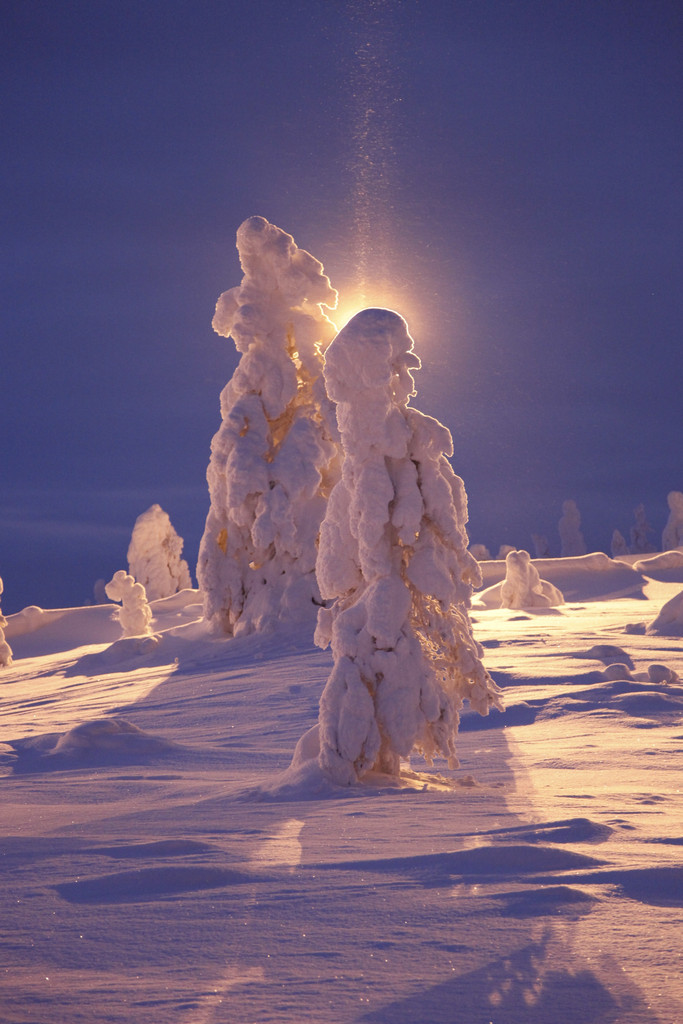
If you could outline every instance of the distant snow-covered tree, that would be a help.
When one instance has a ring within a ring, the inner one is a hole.
[[[538,558],[546,558],[550,557],[550,553],[548,541],[546,536],[534,533],[532,535],[532,541],[534,545],[535,557]]]
[[[140,582],[136,582],[133,576],[128,574],[123,570],[119,570],[114,575],[112,579],[105,587],[106,595],[110,600],[121,602],[121,606],[114,614],[120,623],[125,637],[143,636],[151,634],[151,623],[153,616],[151,608],[147,600],[145,588]]]
[[[11,647],[5,638],[4,629],[7,625],[7,620],[4,616],[0,607],[0,667],[6,667],[12,664],[13,654]],[[0,595],[2,595],[4,588],[2,578],[0,578]]]
[[[630,532],[631,546],[632,553],[651,553],[656,551],[655,546],[649,541],[649,536],[655,532],[647,520],[644,505],[641,503],[635,508],[634,513],[635,524],[631,528]]]
[[[497,553],[496,560],[505,560],[509,553],[516,550],[513,545],[505,544],[501,544]]]
[[[667,501],[670,512],[669,517],[663,532],[662,539],[662,551],[672,550],[683,545],[683,493],[679,491],[671,491],[667,497]]]
[[[212,326],[219,334],[232,337],[242,358],[221,396],[222,425],[213,439],[208,475],[210,508],[200,548],[197,575],[204,598],[205,617],[220,635],[246,634],[313,612],[321,601],[315,577],[317,539],[328,496],[339,475],[339,447],[333,407],[327,397],[322,376],[323,355],[336,330],[321,308],[336,306],[337,296],[318,261],[297,246],[291,236],[259,216],[244,221],[237,233],[237,246],[244,275],[241,285],[220,296]]]
[[[621,556],[629,554],[629,549],[624,537],[618,529],[614,529],[611,542],[611,553],[613,558],[617,558]]]
[[[574,500],[568,499],[563,502],[563,514],[558,525],[561,543],[561,556],[566,557],[586,555],[587,550],[583,535],[580,529],[581,521],[580,513]]]
[[[491,559],[491,555],[490,551],[486,545],[479,543],[470,544],[470,552],[476,561],[487,561]]]
[[[193,587],[187,562],[181,558],[183,542],[174,529],[168,515],[159,504],[154,504],[136,519],[127,554],[129,573],[145,587],[148,601],[170,596],[181,590]]]
[[[482,650],[472,634],[468,611],[473,586],[481,585],[480,569],[467,547],[467,500],[462,480],[455,475],[446,457],[453,453],[451,434],[442,424],[407,405],[414,390],[410,368],[419,366],[404,319],[389,310],[369,309],[357,314],[338,335],[326,353],[325,378],[329,395],[335,401],[344,454],[341,479],[332,492],[321,529],[317,573],[322,597],[334,604],[319,611],[315,643],[324,648],[330,643],[335,663],[321,699],[319,720],[320,766],[336,782],[349,785],[373,769],[397,776],[400,758],[420,750],[428,760],[440,753],[456,766],[455,739],[464,699],[484,716],[492,706],[501,708],[499,691],[481,662]]]
[[[506,555],[506,576],[501,585],[500,595],[502,608],[519,609],[527,609],[558,606],[564,603],[564,598],[560,590],[551,583],[540,578],[538,571],[531,561],[529,553],[524,550],[513,550]]]

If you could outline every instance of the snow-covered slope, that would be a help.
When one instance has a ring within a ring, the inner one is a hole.
[[[153,637],[122,640],[109,606],[9,615],[7,632],[16,661],[0,675],[1,917],[0,1019],[8,1024],[246,1024],[250,1022],[426,1024],[672,1023],[683,1019],[680,952],[683,898],[683,805],[680,780],[683,722],[683,656],[680,638],[647,634],[647,628],[683,581],[660,581],[634,569],[635,591],[617,567],[603,573],[585,557],[540,570],[566,593],[567,605],[533,612],[479,607],[473,610],[474,630],[507,703],[506,713],[465,714],[458,741],[460,770],[406,763],[400,786],[372,776],[363,786],[321,789],[285,774],[297,741],[317,721],[317,704],[332,662],[301,629],[222,641],[207,634],[196,590],[154,602]]]

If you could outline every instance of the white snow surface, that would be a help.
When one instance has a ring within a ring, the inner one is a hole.
[[[221,395],[222,424],[213,439],[207,476],[211,504],[199,553],[197,577],[204,594],[205,615],[216,633],[235,636],[270,628],[280,621],[295,621],[307,609],[311,619],[320,600],[314,572],[318,532],[330,490],[339,475],[339,451],[333,410],[325,391],[322,376],[323,354],[336,331],[321,305],[336,306],[337,296],[317,259],[298,247],[290,235],[260,217],[251,217],[238,228],[237,244],[244,277],[240,285],[222,294],[212,323],[217,333],[232,338],[242,358]]]
[[[148,600],[166,597],[193,586],[188,565],[182,557],[183,542],[174,529],[167,513],[158,504],[154,504],[136,519],[127,554],[129,573],[144,586]]]
[[[642,597],[615,597],[595,577],[589,556],[562,566],[577,603],[541,613],[478,609],[474,626],[492,673],[506,691],[507,712],[464,716],[459,735],[460,771],[439,760],[430,771],[418,757],[403,763],[401,779],[366,778],[362,785],[340,788],[315,776],[317,704],[332,661],[302,629],[224,640],[210,636],[196,590],[153,602],[155,649],[109,657],[120,633],[109,606],[29,612],[7,617],[16,659],[0,676],[2,826],[0,1006],[5,1024],[246,1024],[250,1022],[408,1024],[596,1022],[667,1024],[683,1019],[680,936],[683,895],[683,808],[679,769],[683,735],[683,653],[680,644],[624,631],[633,619],[649,620],[681,587],[642,576]]]
[[[191,589],[152,604],[155,646],[122,648],[110,606],[32,611],[7,617],[16,659],[0,673],[1,898],[0,1016],[4,1024],[448,1024],[671,1024],[682,1020],[683,804],[680,770],[683,736],[683,650],[679,641],[625,630],[635,620],[651,621],[681,586],[640,575],[640,596],[618,597],[623,581],[615,571],[601,571],[588,558],[561,560],[574,602],[551,610],[476,609],[473,626],[491,672],[505,690],[507,710],[484,718],[466,712],[459,733],[460,770],[439,759],[430,770],[418,756],[402,763],[401,778],[367,777],[357,786],[337,787],[309,770],[316,764],[318,702],[333,661],[302,627],[231,639],[215,638],[203,620],[202,595]]]

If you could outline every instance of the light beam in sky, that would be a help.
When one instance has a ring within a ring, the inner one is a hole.
[[[333,318],[340,328],[359,310],[369,305],[395,309],[408,319],[411,313],[393,272],[393,258],[397,248],[394,229],[396,220],[395,204],[399,185],[395,144],[395,136],[401,123],[400,71],[395,57],[400,51],[395,17],[396,0],[349,0],[348,9],[354,41],[354,57],[350,75],[350,131],[352,143],[347,169],[351,198],[352,239],[350,245],[354,261],[354,287],[342,290],[339,307]]]

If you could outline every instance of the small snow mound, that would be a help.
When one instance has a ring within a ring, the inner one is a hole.
[[[333,782],[320,766],[318,761],[320,749],[319,726],[317,723],[298,740],[290,764],[287,769],[271,782],[250,790],[243,794],[243,799],[266,800],[300,800],[317,799],[351,794],[351,787],[342,787]]]
[[[593,646],[583,654],[577,654],[576,657],[582,657],[601,661],[608,665],[628,666],[629,669],[634,669],[634,663],[629,654],[620,647],[611,645],[602,644]]]
[[[635,570],[648,574],[651,571],[668,569],[683,568],[683,551],[676,549],[660,553],[646,559],[641,559],[632,564]]]
[[[123,718],[110,718],[95,720],[79,724],[61,736],[53,749],[48,752],[48,756],[55,756],[84,759],[104,753],[110,755],[151,754],[161,752],[172,748],[172,744],[152,736]]]
[[[608,665],[603,674],[605,679],[606,680],[611,681],[632,680],[632,675],[630,669],[627,665],[619,662],[615,662]]]
[[[658,615],[647,627],[647,635],[674,636],[683,636],[683,590],[664,604]]]
[[[14,637],[30,633],[35,631],[42,627],[45,623],[47,614],[43,609],[37,606],[27,606],[21,611],[9,616],[5,630],[6,637]]]
[[[643,575],[660,582],[683,583],[683,550],[679,549],[668,550],[654,556],[639,560],[633,563],[633,568]]]
[[[678,674],[671,667],[661,664],[655,663],[649,665],[647,671],[648,677],[651,682],[657,684],[665,683],[663,684],[675,683],[680,681]]]
[[[124,637],[116,641],[101,653],[100,658],[108,664],[117,664],[138,657],[144,657],[153,653],[159,645],[161,637],[157,634],[142,636]]]

